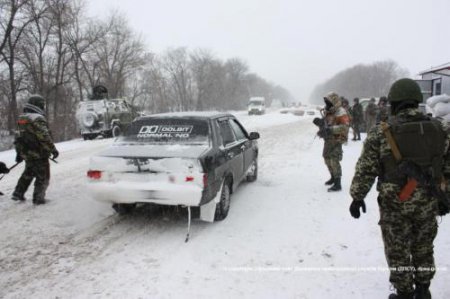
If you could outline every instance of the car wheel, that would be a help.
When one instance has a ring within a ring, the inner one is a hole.
[[[120,136],[121,132],[121,130],[119,126],[115,125],[112,130],[112,137],[114,137],[115,138]]]
[[[251,165],[248,171],[247,176],[246,178],[248,182],[253,182],[257,180],[258,170],[258,164],[256,158]]]
[[[112,207],[119,215],[124,215],[132,213],[136,207],[136,204],[134,203],[132,204],[113,204]]]
[[[222,190],[219,203],[216,205],[216,209],[214,217],[214,221],[219,221],[224,220],[227,216],[229,211],[230,205],[230,188],[228,182],[229,181],[224,181],[222,188]]]

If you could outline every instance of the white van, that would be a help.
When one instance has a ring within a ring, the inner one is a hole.
[[[248,114],[250,115],[255,114],[262,115],[260,114],[265,114],[265,98],[263,97],[251,97],[248,104]]]

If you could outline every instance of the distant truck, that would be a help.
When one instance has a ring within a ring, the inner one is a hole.
[[[136,108],[123,99],[109,99],[107,89],[103,86],[99,85],[94,87],[92,96],[87,100],[79,103],[79,104],[76,114],[81,134],[84,140],[89,140],[94,139],[99,136],[102,136],[106,138],[119,136],[133,120],[135,118],[140,115]]]
[[[265,98],[263,97],[252,97],[249,99],[248,108],[248,115],[256,114],[260,115],[265,114]]]

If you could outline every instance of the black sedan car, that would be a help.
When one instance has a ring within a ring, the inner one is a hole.
[[[243,180],[256,181],[258,173],[258,150],[257,141],[259,134],[255,132],[248,133],[239,121],[231,114],[215,112],[187,112],[158,114],[135,119],[124,136],[118,139],[111,147],[91,158],[88,174],[91,193],[95,199],[112,203],[115,210],[120,213],[132,212],[137,203],[154,203],[162,205],[175,205],[200,208],[200,219],[207,221],[222,220],[226,218],[230,207],[230,196]]]

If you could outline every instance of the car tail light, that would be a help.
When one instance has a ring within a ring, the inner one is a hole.
[[[185,179],[186,182],[190,182],[194,181],[194,177],[192,176],[187,176]]]
[[[206,188],[208,183],[208,180],[206,172],[203,176],[203,184],[204,188]]]
[[[92,179],[97,180],[101,179],[102,175],[102,172],[97,170],[90,170],[87,172],[87,176]]]

